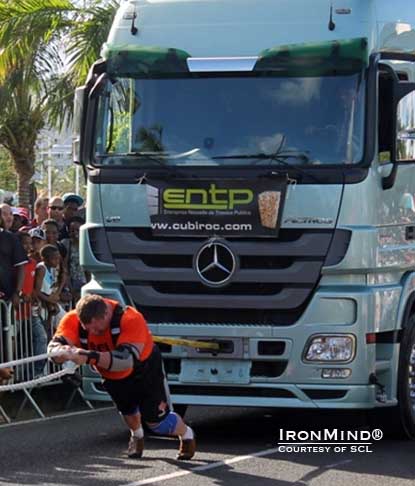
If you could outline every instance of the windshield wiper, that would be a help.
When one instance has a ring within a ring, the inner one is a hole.
[[[167,169],[167,173],[168,177],[180,177],[185,178],[189,176],[181,171],[178,167],[180,166],[168,164],[168,160],[174,158],[182,158],[190,156],[195,153],[201,149],[192,149],[191,151],[175,154],[170,154],[166,152],[157,152],[153,151],[145,152],[141,151],[135,152],[130,152],[118,155],[124,156],[128,156],[135,157],[141,159],[145,159],[154,162],[163,167],[163,169]],[[196,177],[194,174],[192,177]]]
[[[297,165],[293,165],[285,161],[285,159],[294,158],[300,159],[305,162],[309,162],[311,160],[309,155],[307,152],[295,151],[281,151],[283,152],[267,153],[245,154],[240,154],[225,156],[214,156],[210,158],[215,159],[256,159],[255,164],[263,160],[274,161],[281,165],[285,166],[298,172],[309,177],[318,183],[320,182],[318,179],[308,172]]]
[[[133,152],[129,152],[124,155],[131,156],[141,158],[148,158],[149,160],[165,164],[165,161],[169,159],[172,160],[185,158],[190,157],[200,151],[200,148],[195,148],[188,151],[179,153],[167,152],[161,152],[151,151],[147,152],[141,151]]]
[[[311,158],[307,152],[293,151],[286,151],[282,152],[268,153],[244,154],[239,154],[223,156],[214,156],[210,159],[249,159],[268,160],[274,160],[282,163],[283,166],[285,164],[291,167],[295,167],[290,164],[283,159],[293,158],[300,159],[306,162],[310,162]]]

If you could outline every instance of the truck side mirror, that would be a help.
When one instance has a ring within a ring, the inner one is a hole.
[[[84,127],[85,121],[85,116],[87,108],[87,101],[88,103],[87,94],[87,86],[83,86],[79,87],[75,90],[74,105],[73,123],[72,138],[72,149],[73,161],[75,164],[82,165],[82,135]]]
[[[396,78],[394,85],[393,102],[394,109],[393,124],[393,144],[391,157],[393,165],[392,170],[389,175],[382,179],[382,185],[383,189],[390,189],[393,185],[395,181],[399,162],[411,160],[415,160],[415,84],[407,81],[400,81]]]
[[[107,73],[102,73],[97,77],[91,80],[91,81],[88,85],[88,91],[85,91],[85,96],[83,112],[83,125],[80,151],[81,151],[83,163],[87,164],[91,161],[94,144],[94,135],[96,127],[96,121],[100,98],[105,94],[105,91],[111,80]]]
[[[396,122],[396,161],[415,161],[415,91],[412,91],[404,96],[398,103],[396,114],[397,115]]]

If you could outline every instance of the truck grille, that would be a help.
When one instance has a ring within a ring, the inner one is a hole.
[[[239,266],[229,285],[222,288],[213,288],[203,284],[193,266],[193,258],[207,238],[153,238],[150,229],[106,228],[109,249],[118,272],[131,298],[151,323],[180,323],[263,324],[288,325],[296,322],[304,310],[319,280],[321,269],[327,258],[333,237],[337,242],[335,251],[330,250],[337,262],[344,256],[350,237],[349,232],[340,230],[305,230],[281,229],[277,240],[229,238],[225,242],[239,259]]]

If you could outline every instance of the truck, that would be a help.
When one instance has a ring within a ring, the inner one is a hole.
[[[128,0],[121,4],[100,57],[91,68],[86,84],[75,91],[74,162],[82,165],[87,179],[87,220],[81,231],[81,263],[93,276],[82,293],[96,293],[140,309],[154,334],[174,340],[161,346],[173,403],[183,412],[188,405],[364,410],[413,440],[415,434],[415,11],[407,0]],[[107,399],[97,375],[90,370],[84,374],[84,392],[89,399]]]

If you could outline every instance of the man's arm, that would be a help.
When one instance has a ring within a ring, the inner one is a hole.
[[[110,371],[123,371],[133,367],[135,360],[139,360],[140,353],[144,346],[142,343],[129,343],[118,346],[115,350],[102,352],[85,350],[80,348],[72,347],[69,352],[70,356],[67,359],[72,361],[78,365],[82,365],[89,364],[98,366],[103,369]]]
[[[24,263],[15,266],[16,270],[16,288],[12,296],[12,300],[13,304],[16,308],[19,306],[20,300],[20,295],[23,287],[25,272]]]

